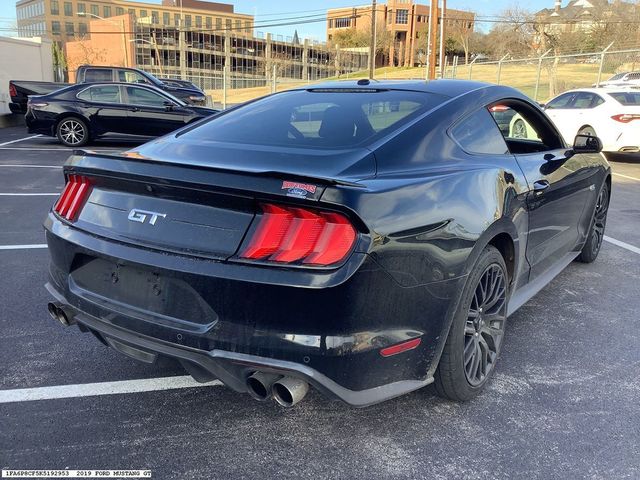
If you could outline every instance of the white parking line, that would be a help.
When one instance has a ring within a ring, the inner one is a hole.
[[[0,245],[0,250],[11,250],[32,249],[43,249],[47,248],[47,244],[25,244],[21,245]]]
[[[170,377],[95,383],[30,388],[20,389],[0,390],[0,404],[7,403],[69,398],[145,392],[188,388],[222,386],[221,382],[216,380],[208,383],[198,383],[189,376]]]
[[[0,167],[10,167],[17,168],[15,167],[24,168],[56,168],[54,169],[62,168],[62,166],[54,165],[43,165],[23,164],[0,164]]]
[[[59,196],[60,192],[56,193],[0,193],[0,196]]]
[[[632,245],[625,242],[620,241],[605,235],[604,240],[610,243],[630,251],[637,254],[640,254],[640,248],[637,247]]]
[[[613,175],[626,178],[629,179],[637,181],[640,181],[640,178],[633,177],[626,175],[613,172]]]
[[[42,136],[40,135],[34,135],[36,136],[32,136],[18,139],[2,143],[0,143],[0,147],[1,147],[12,144],[27,140],[37,138]]]

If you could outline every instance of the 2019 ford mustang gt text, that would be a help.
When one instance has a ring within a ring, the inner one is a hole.
[[[570,147],[540,108],[514,89],[472,82],[439,80],[431,82],[336,82],[281,92],[240,106],[119,155],[77,152],[65,164],[66,187],[44,222],[51,260],[48,290],[55,299],[49,305],[50,314],[65,324],[75,324],[112,348],[146,363],[164,355],[178,360],[200,382],[217,378],[234,390],[264,400],[272,397],[285,406],[299,402],[310,385],[329,396],[359,407],[375,403],[433,384],[440,395],[457,400],[471,399],[485,387],[499,357],[508,317],[572,261],[592,262],[598,254],[604,234],[611,181],[598,137],[578,136]],[[511,138],[493,121],[492,106],[512,107],[537,133],[536,139]]]

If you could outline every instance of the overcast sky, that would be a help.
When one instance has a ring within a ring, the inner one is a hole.
[[[305,37],[325,40],[325,21],[313,15],[321,15],[329,8],[361,5],[369,3],[365,0],[358,1],[350,0],[307,0],[303,1],[281,0],[266,0],[261,1],[237,0],[225,2],[234,4],[236,12],[256,15],[256,30],[291,36],[296,28],[301,39]],[[448,7],[465,10],[471,10],[481,16],[496,15],[507,7],[518,5],[528,10],[535,11],[548,7],[553,7],[553,0],[448,0]],[[11,0],[0,0],[0,28],[15,24],[15,2]],[[269,26],[273,23],[297,22],[297,25],[283,26]],[[160,4],[162,0],[136,0],[141,2]],[[307,17],[298,19],[283,20],[288,17]],[[418,3],[429,4],[429,0],[424,0]],[[569,0],[563,0],[563,6],[567,4]],[[482,28],[489,28],[485,24]],[[301,23],[306,21],[310,23]]]

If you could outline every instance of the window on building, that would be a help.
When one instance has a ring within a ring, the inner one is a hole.
[[[217,19],[216,17],[216,30],[222,30],[222,19],[218,17]]]
[[[338,28],[347,28],[351,26],[351,17],[345,17],[341,18],[336,18],[335,21],[335,27]]]
[[[241,32],[242,28],[242,24],[240,20],[235,20],[235,30],[239,32]]]
[[[398,24],[407,24],[408,22],[408,10],[406,9],[397,9],[396,12],[396,19],[395,23]]]
[[[72,16],[73,14],[73,7],[71,2],[64,2],[64,15],[67,16]]]
[[[157,11],[153,11],[151,12],[152,22],[154,24],[158,24],[159,22],[159,14]]]
[[[128,14],[135,18],[136,14],[135,13],[135,9],[131,8],[128,9]]]
[[[91,5],[91,15],[98,16],[99,16],[99,6],[97,5]]]
[[[251,22],[247,20],[246,22],[245,20],[245,33],[251,33],[252,28],[251,27]]]
[[[212,17],[206,17],[206,29],[211,31],[213,23],[212,22]]]
[[[163,25],[164,25],[168,26],[170,23],[170,13],[168,12],[163,12]]]
[[[116,7],[116,16],[124,15],[125,11],[124,12],[124,8],[120,7]]]
[[[230,19],[225,19],[225,26],[226,30],[231,30],[232,28],[232,20]]]
[[[52,21],[52,34],[57,35],[59,35],[61,32],[61,25],[59,21]]]
[[[103,16],[104,18],[108,18],[111,17],[111,7],[109,6],[104,6],[103,9]]]
[[[79,26],[79,33],[82,37],[83,36],[88,34],[88,28],[86,23],[79,23],[78,28]]]
[[[51,7],[51,14],[54,15],[59,15],[59,4],[58,0],[51,0],[50,9]]]
[[[192,16],[190,15],[185,15],[185,27],[190,28],[192,25]]]
[[[328,28],[333,28],[333,19],[329,19],[328,22]]]
[[[180,26],[181,24],[180,14],[176,14],[178,13],[174,14],[174,26]]]
[[[140,10],[140,18],[146,18],[147,16],[147,11],[145,10]]]
[[[78,3],[77,6],[77,12],[79,16],[83,16],[86,12],[86,4],[84,3]]]
[[[195,17],[195,24],[196,28],[202,28],[202,16],[198,16],[200,15],[196,16]]]
[[[65,25],[65,29],[66,35],[71,36],[75,36],[74,25],[72,22],[66,22]]]

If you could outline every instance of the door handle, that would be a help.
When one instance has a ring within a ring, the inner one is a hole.
[[[533,183],[533,189],[536,195],[539,195],[543,193],[550,185],[549,181],[545,180],[540,180]]]

